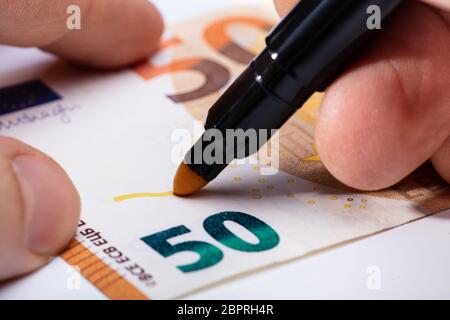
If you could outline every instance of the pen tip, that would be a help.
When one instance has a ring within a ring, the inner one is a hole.
[[[183,196],[188,196],[198,191],[208,184],[208,182],[196,173],[184,163],[181,163],[176,173],[173,184],[173,193],[178,196],[185,197]]]

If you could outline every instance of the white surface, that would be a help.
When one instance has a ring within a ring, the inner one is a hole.
[[[450,298],[450,278],[448,270],[450,263],[450,210],[398,228],[289,263],[248,275],[187,297],[197,299],[289,299],[312,298],[369,298],[373,299],[390,298]],[[80,289],[68,289],[68,284],[73,278],[73,273],[61,260],[57,259],[38,273],[4,284],[0,288],[0,299],[104,299],[103,295],[98,290],[85,280],[80,278]],[[222,3],[218,1],[206,3],[200,0],[190,0],[181,2],[157,0],[156,4],[160,7],[169,23],[221,7]],[[369,276],[366,271],[371,265],[380,269],[380,290],[370,290],[366,284]],[[227,1],[227,5],[235,5],[244,1]],[[189,10],[181,9],[180,3],[184,3]],[[259,1],[245,1],[250,4]],[[52,278],[51,282],[41,280]]]

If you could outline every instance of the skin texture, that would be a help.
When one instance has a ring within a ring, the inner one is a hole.
[[[330,172],[344,183],[355,188],[365,190],[375,190],[385,188],[397,183],[429,159],[442,177],[450,183],[450,60],[448,56],[450,49],[450,24],[449,1],[408,1],[402,9],[393,19],[386,24],[357,61],[338,79],[327,90],[320,112],[316,132],[317,145],[322,161]],[[280,15],[284,15],[297,1],[277,0],[275,4]],[[440,7],[432,7],[428,4],[434,4]]]
[[[325,165],[338,179],[351,186],[362,189],[377,189],[389,186],[403,178],[429,158],[443,178],[450,182],[450,61],[447,56],[450,51],[450,5],[448,0],[427,0],[433,7],[412,0],[383,30],[360,59],[329,88],[322,106],[317,129],[318,148]],[[98,68],[116,68],[125,66],[148,55],[155,49],[163,28],[162,19],[154,7],[144,0],[0,0],[0,43],[19,46],[36,46],[76,63]],[[0,281],[29,272],[41,266],[62,249],[74,233],[80,214],[80,199],[74,186],[62,169],[49,157],[17,140],[0,136]],[[68,31],[66,27],[66,8],[74,3],[82,8],[82,31]],[[275,5],[282,16],[296,1],[278,0]]]
[[[125,66],[149,55],[157,45],[163,29],[162,19],[156,9],[145,0],[0,0],[0,43],[11,45],[29,47],[36,46],[73,62],[87,66],[99,68],[116,68]],[[79,219],[80,209],[80,199],[76,189],[63,169],[53,160],[39,151],[16,140],[0,136],[0,281],[29,272],[43,265],[63,248],[74,234]],[[73,3],[81,7],[81,30],[69,31],[66,27],[66,8]]]

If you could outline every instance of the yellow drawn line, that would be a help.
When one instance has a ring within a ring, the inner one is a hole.
[[[113,200],[117,202],[119,202],[132,199],[145,198],[163,197],[172,196],[173,194],[173,192],[169,191],[165,192],[155,193],[140,193],[128,194],[114,197]]]

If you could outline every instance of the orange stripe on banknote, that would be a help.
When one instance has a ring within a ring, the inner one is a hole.
[[[150,299],[138,289],[130,283],[127,279],[98,257],[78,241],[74,239],[71,243],[68,250],[61,255],[61,258],[71,265],[77,267],[82,275],[110,299],[119,300],[127,299],[136,300]]]

